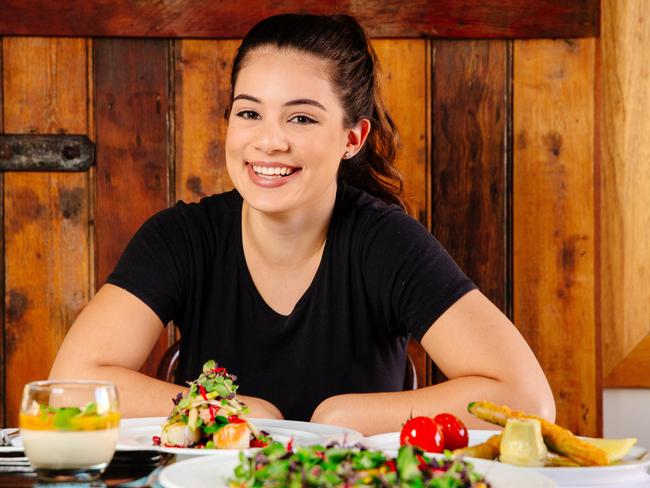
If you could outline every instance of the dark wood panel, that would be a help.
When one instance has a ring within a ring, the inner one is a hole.
[[[137,40],[99,39],[94,42],[95,123],[97,135],[96,148],[96,175],[97,185],[95,210],[97,283],[100,288],[114,267],[125,246],[139,226],[151,215],[168,205],[169,172],[168,163],[169,140],[167,124],[168,112],[168,42],[163,40]],[[157,363],[169,345],[167,334],[163,334],[142,371],[154,376]]]
[[[215,2],[211,0],[170,0],[163,2],[146,2],[135,0],[69,0],[65,2],[52,2],[48,0],[2,0],[0,23],[0,33],[63,36],[241,38],[253,24],[269,15],[293,11],[329,14],[335,12],[352,14],[366,24],[373,37],[420,37],[424,36],[462,38],[547,37],[568,37],[597,36],[599,31],[599,0],[436,0],[414,0],[407,2],[400,0],[333,1],[311,0],[261,0],[257,2]]]
[[[506,135],[509,110],[507,41],[486,41],[434,41],[432,184],[432,231],[465,272],[500,309],[507,313],[509,301],[507,294],[507,239],[509,224],[507,169],[506,164]]]

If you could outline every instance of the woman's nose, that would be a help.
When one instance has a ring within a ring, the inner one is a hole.
[[[277,122],[265,121],[260,126],[260,128],[256,142],[256,148],[268,154],[285,151],[289,150],[289,143],[284,132]]]

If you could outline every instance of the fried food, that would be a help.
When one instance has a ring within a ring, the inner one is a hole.
[[[501,434],[497,434],[492,436],[483,443],[459,449],[453,451],[453,456],[465,456],[492,460],[499,456],[500,450],[499,448],[501,440]]]
[[[604,450],[597,447],[576,437],[573,433],[540,417],[513,410],[506,406],[498,406],[488,401],[479,401],[468,404],[468,411],[478,418],[504,427],[508,418],[531,419],[536,419],[540,421],[544,441],[550,450],[568,458],[582,466],[603,466],[609,463],[608,455]]]

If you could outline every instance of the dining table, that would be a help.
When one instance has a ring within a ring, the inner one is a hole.
[[[160,475],[164,469],[175,465],[179,467],[183,461],[196,458],[160,449],[150,449],[145,446],[130,445],[126,441],[126,448],[121,449],[119,444],[111,462],[99,480],[87,483],[48,483],[39,481],[20,445],[9,447],[0,446],[0,487],[26,487],[89,488],[114,487],[133,488],[140,487],[165,488],[160,483]],[[575,477],[562,481],[554,480],[557,488],[574,488],[590,486],[601,488],[650,488],[650,463],[646,461],[641,468],[646,471],[633,479],[615,479],[609,478],[601,480],[592,479],[587,483]],[[359,439],[371,448],[385,448],[395,443],[399,433],[388,433]],[[153,419],[148,419],[149,423],[145,423],[145,429],[152,428],[148,425]],[[389,444],[382,445],[385,441]],[[372,445],[373,440],[376,445]]]
[[[73,483],[48,483],[39,480],[22,450],[0,451],[0,487],[43,487],[47,486],[60,488],[67,487],[82,488],[121,487],[125,488],[146,487],[158,487],[157,480],[161,470],[175,461],[175,455],[156,451],[136,451],[132,450],[124,451],[117,450],[111,462],[99,480],[91,482]]]

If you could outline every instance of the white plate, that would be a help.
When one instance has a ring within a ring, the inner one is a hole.
[[[159,483],[165,488],[227,488],[226,480],[233,476],[233,471],[240,461],[234,456],[226,457],[213,456],[192,459],[176,463],[163,469],[159,478]],[[518,469],[507,465],[485,460],[472,460],[476,471],[484,475],[494,488],[551,488],[556,486],[554,482],[536,472]]]
[[[295,445],[306,445],[320,443],[328,443],[334,441],[351,444],[358,442],[363,438],[360,433],[350,429],[328,425],[297,421],[266,419],[250,419],[254,426],[269,433],[273,439],[285,444],[292,438]],[[216,455],[222,457],[227,457],[240,452],[240,450],[232,449],[210,449],[172,448],[161,446],[153,446],[152,436],[160,436],[162,423],[166,420],[163,416],[154,418],[128,419],[122,420],[120,426],[120,435],[118,440],[117,449],[122,450],[155,450],[185,456],[197,456]]]
[[[619,464],[607,466],[589,467],[550,467],[530,468],[516,467],[515,469],[530,471],[537,471],[554,480],[560,485],[589,486],[647,480],[650,485],[650,476],[647,472],[650,468],[650,455],[647,449],[634,446]],[[367,437],[362,441],[367,447],[395,452],[399,447],[399,432],[394,432]],[[469,429],[469,446],[485,442],[490,436],[500,432],[495,430],[473,430]],[[474,457],[471,462],[477,461]]]

